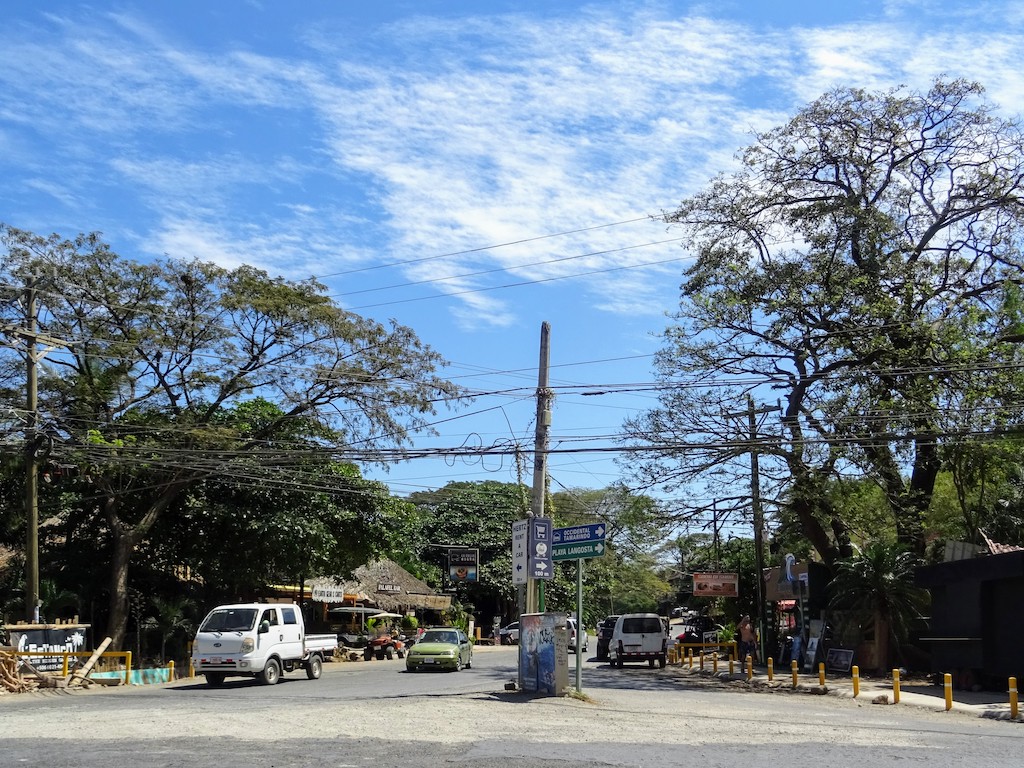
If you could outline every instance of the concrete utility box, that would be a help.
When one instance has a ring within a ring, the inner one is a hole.
[[[519,682],[521,690],[549,695],[562,695],[568,686],[568,633],[566,627],[567,618],[565,612],[524,614],[520,618],[519,669]]]

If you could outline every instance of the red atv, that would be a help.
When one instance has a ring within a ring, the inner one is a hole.
[[[363,651],[364,660],[369,661],[375,658],[379,660],[392,660],[396,654],[400,659],[405,657],[406,645],[404,641],[399,635],[384,630],[379,634],[369,638],[368,643]]]

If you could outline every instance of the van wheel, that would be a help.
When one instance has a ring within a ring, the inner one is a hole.
[[[666,659],[666,655],[662,654],[658,660],[659,668],[664,669],[666,666],[667,661]]]
[[[211,687],[220,687],[224,683],[226,675],[223,673],[207,673],[205,674],[207,685]]]
[[[279,663],[276,659],[269,659],[260,675],[261,682],[267,685],[274,685],[280,680],[281,674],[281,667]]]
[[[306,674],[309,679],[320,679],[322,672],[322,659],[318,654],[314,654],[309,660],[305,668]]]

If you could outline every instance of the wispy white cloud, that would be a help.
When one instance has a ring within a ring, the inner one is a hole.
[[[211,51],[188,46],[138,13],[83,17],[50,16],[33,28],[13,26],[0,32],[0,142],[27,144],[15,162],[43,167],[47,155],[97,161],[103,176],[62,178],[58,169],[33,175],[32,188],[71,209],[91,185],[122,185],[138,199],[140,247],[151,252],[191,255],[229,265],[245,262],[294,276],[341,273],[355,265],[459,251],[634,217],[670,208],[732,162],[753,131],[767,129],[833,85],[925,87],[940,72],[980,79],[995,100],[1015,106],[1024,95],[1019,53],[1024,38],[1006,28],[985,36],[983,58],[973,32],[945,22],[928,1],[890,1],[881,17],[826,27],[762,28],[665,6],[594,5],[571,14],[471,16],[457,20],[413,16],[376,30],[372,39],[349,39],[323,22],[302,32],[301,46],[285,56],[230,42]],[[460,293],[513,281],[540,280],[679,256],[679,246],[617,251],[664,235],[654,224],[636,224],[543,243],[526,243],[405,267],[409,281],[444,278],[435,290]],[[648,268],[581,278],[592,304],[608,312],[632,314],[664,309],[655,298],[678,285],[678,270]],[[499,291],[464,294],[456,311],[460,323],[505,326],[516,321],[516,307]],[[1020,9],[992,2],[985,23],[995,30]],[[617,252],[536,266],[545,256]],[[504,267],[507,273],[459,277],[482,268]]]

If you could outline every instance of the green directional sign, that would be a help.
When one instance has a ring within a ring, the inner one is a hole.
[[[592,541],[573,543],[566,543],[554,544],[552,548],[551,560],[560,561],[578,559],[586,559],[604,556],[606,546],[603,540],[598,541]]]

